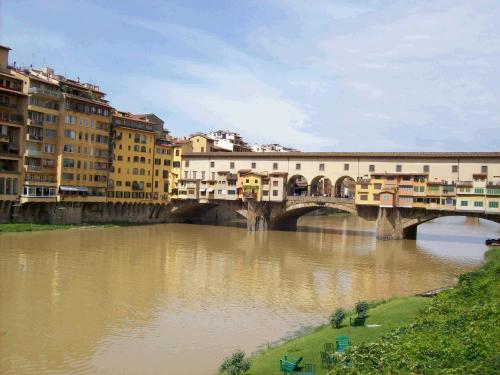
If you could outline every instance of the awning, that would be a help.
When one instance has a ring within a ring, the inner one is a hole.
[[[87,187],[77,186],[60,186],[59,189],[63,192],[83,192],[87,193],[88,192],[88,188]]]
[[[295,185],[298,187],[307,187],[307,185],[308,185],[306,181],[301,180],[297,180],[296,182],[295,180]]]
[[[208,187],[207,192],[210,193],[214,192],[214,189],[213,188],[209,188]]]
[[[204,192],[208,189],[204,188],[200,188],[199,192],[200,190],[200,192]]]

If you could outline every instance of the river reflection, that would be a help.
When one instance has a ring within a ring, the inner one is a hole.
[[[350,306],[359,299],[378,299],[430,289],[451,283],[456,275],[480,264],[485,249],[482,243],[486,237],[500,236],[499,226],[494,224],[466,222],[462,218],[442,219],[420,226],[418,241],[376,241],[373,224],[350,216],[340,217],[308,217],[301,219],[299,232],[247,233],[245,229],[173,224],[138,227],[74,230],[0,235],[0,373],[25,374],[107,373],[126,374],[204,374],[214,372],[224,356],[239,348],[251,352],[261,344],[273,341],[300,327],[322,321],[336,306]]]

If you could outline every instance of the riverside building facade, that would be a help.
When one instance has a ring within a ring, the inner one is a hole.
[[[8,65],[8,55],[11,48],[0,46],[0,201],[10,201],[18,198],[22,185],[22,181],[24,177],[23,157],[25,142],[25,129],[27,98],[27,94],[25,93],[24,82],[16,76],[12,69]]]

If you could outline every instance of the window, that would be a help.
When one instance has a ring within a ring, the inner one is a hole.
[[[452,173],[458,173],[458,165],[452,165]]]
[[[347,164],[344,164],[344,171],[348,171],[349,169],[349,164],[345,163]]]
[[[460,202],[462,207],[464,207],[468,206],[468,201],[462,201]]]
[[[375,172],[375,165],[369,165],[369,172]]]
[[[234,162],[230,162],[230,169],[234,169],[235,167],[235,163]]]
[[[474,207],[483,207],[483,202],[481,201],[475,201],[474,203]]]
[[[277,187],[278,185],[278,181],[274,180],[273,182],[273,186]]]
[[[365,201],[369,200],[368,199],[368,195],[360,195],[360,200]]]
[[[380,201],[380,195],[376,194],[373,195],[373,200],[376,201]]]
[[[396,172],[402,172],[402,165],[396,165]]]
[[[215,162],[213,161],[210,162],[210,167],[213,168],[215,167]]]
[[[278,170],[278,163],[273,163],[273,170]]]
[[[63,167],[68,168],[74,168],[74,160],[72,159],[63,159]]]
[[[73,180],[74,176],[73,173],[62,173],[62,179],[68,181]]]
[[[251,163],[251,168],[254,169],[256,169],[256,163],[254,162]]]
[[[180,151],[178,150],[179,149],[175,150],[175,156],[179,156],[180,155]]]
[[[488,173],[488,167],[487,165],[483,165],[482,167],[481,165],[481,173]]]
[[[44,136],[45,138],[56,139],[57,135],[57,131],[52,129],[44,129]]]
[[[319,171],[324,171],[325,169],[325,167],[324,163],[320,163],[319,166]]]
[[[277,190],[273,190],[272,193],[273,196],[276,197],[279,195],[279,191]]]
[[[301,164],[300,163],[296,163],[296,170],[300,170],[301,168]]]
[[[264,196],[268,196],[269,195],[269,191],[268,190],[264,190],[262,191],[263,195]]]
[[[205,176],[206,172],[204,171],[202,171],[201,174],[201,179],[204,180],[205,180]]]
[[[499,206],[499,202],[495,201],[490,201],[488,205],[489,208],[498,208]]]
[[[188,168],[189,166],[189,161],[185,161],[185,167]]]
[[[55,145],[51,144],[43,144],[43,152],[48,153],[55,153]]]
[[[76,139],[76,132],[72,130],[64,130],[64,137],[67,138]]]
[[[475,194],[484,194],[484,188],[475,188],[474,191]]]
[[[193,180],[194,179],[198,178],[197,177],[197,171],[192,171]]]
[[[375,183],[374,185],[374,189],[379,190],[381,189],[382,184],[380,183]]]
[[[63,151],[67,153],[73,153],[74,151],[74,146],[70,144],[64,144],[63,147]]]
[[[425,173],[429,173],[430,169],[429,165],[424,165],[423,168],[423,172]]]

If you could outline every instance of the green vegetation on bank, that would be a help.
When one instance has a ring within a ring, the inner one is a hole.
[[[257,375],[265,375],[280,374],[279,367],[279,361],[286,353],[295,357],[304,357],[303,363],[311,363],[315,365],[317,374],[325,374],[327,370],[321,370],[320,352],[324,350],[324,343],[335,343],[335,337],[345,335],[350,337],[353,345],[372,341],[388,333],[393,329],[402,325],[407,324],[414,320],[419,310],[432,302],[429,298],[411,296],[398,298],[370,306],[368,313],[367,325],[381,325],[377,327],[355,327],[349,326],[349,316],[355,316],[355,312],[348,313],[341,328],[335,330],[329,325],[318,327],[312,333],[291,340],[281,345],[258,354],[251,359],[251,368],[248,374]]]
[[[8,223],[6,224],[0,224],[0,232],[22,232],[41,231],[61,229],[66,229],[78,227],[75,225],[63,224],[59,225],[53,224],[41,224],[19,223]]]
[[[341,374],[493,374],[500,373],[500,248],[486,252],[486,263],[478,269],[460,276],[458,285],[454,288],[443,292],[434,298],[412,297],[397,298],[372,308],[368,312],[367,325],[380,324],[380,327],[355,327],[345,326],[339,329],[334,329],[329,326],[320,327],[311,333],[259,354],[253,357],[249,374],[279,374],[279,359],[288,354],[298,357],[304,356],[304,363],[313,363],[316,367],[316,374],[326,374],[327,370],[321,369],[319,354],[326,342],[335,342],[335,336],[346,335],[351,338],[353,346],[346,351],[346,363],[351,363],[350,367],[336,366],[328,374],[332,375]]]

